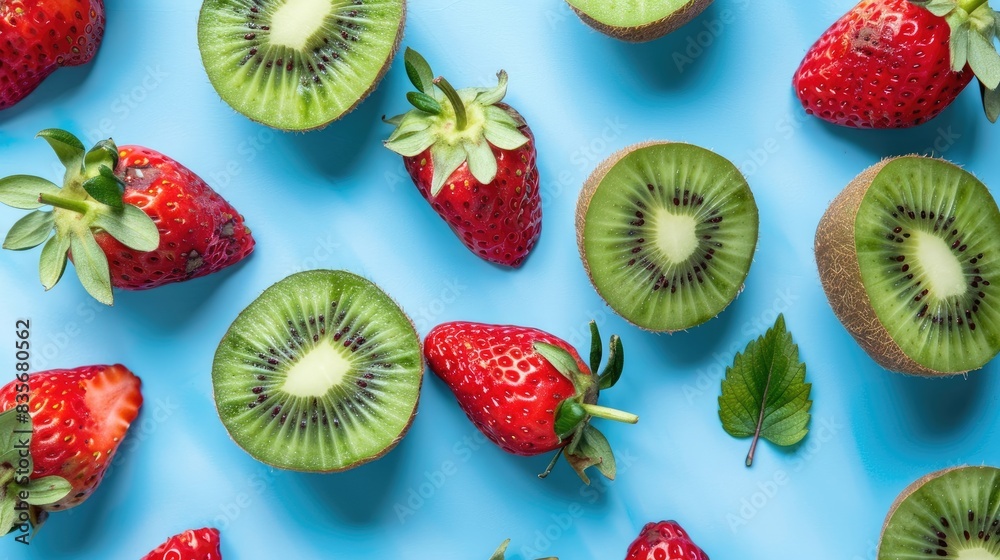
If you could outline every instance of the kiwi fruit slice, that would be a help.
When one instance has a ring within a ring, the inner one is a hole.
[[[986,186],[965,170],[945,161],[919,156],[905,156],[882,161],[859,175],[837,196],[824,215],[815,234],[815,255],[822,283],[835,314],[861,346],[878,363],[889,370],[918,375],[941,375],[962,373],[982,367],[1000,351],[1000,307],[1000,295],[992,283],[1000,281],[1000,211]]]
[[[676,30],[689,22],[702,12],[711,4],[712,0],[566,0],[579,17],[592,28],[614,38],[630,42],[646,42],[659,38]]]
[[[415,415],[424,369],[419,338],[410,320],[391,298],[370,281],[348,272],[319,270],[297,273],[268,288],[237,317],[222,340],[215,355],[212,374],[215,400],[222,421],[234,441],[254,458],[275,467],[301,471],[326,472],[346,470],[383,456],[403,438]]]
[[[716,316],[740,293],[757,245],[759,219],[755,200],[744,177],[732,162],[704,148],[682,143],[649,142],[626,148],[602,162],[585,183],[577,205],[576,220],[578,246],[585,268],[596,290],[614,311],[633,324],[650,331],[676,331],[696,326]]]
[[[952,468],[927,475],[909,486],[893,503],[882,530],[877,556],[877,560],[916,560],[949,558],[959,560],[1000,560],[1000,469],[985,466]]]
[[[198,22],[198,39],[203,63],[212,84],[222,99],[236,110],[254,121],[282,130],[305,130],[321,128],[352,110],[376,87],[386,72],[401,42],[406,12],[405,0],[204,0]]]

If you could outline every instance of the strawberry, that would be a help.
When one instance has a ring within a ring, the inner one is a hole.
[[[658,523],[649,523],[644,526],[639,536],[628,548],[626,560],[710,560],[706,553],[692,541],[684,529],[674,521],[662,521]]]
[[[933,118],[954,101],[975,75],[981,81],[987,115],[994,122],[1000,112],[1000,56],[992,45],[999,26],[997,15],[984,0],[863,0],[829,28],[809,50],[793,78],[793,87],[806,112],[838,125],[863,128],[902,128],[916,126]]]
[[[518,455],[529,456],[559,450],[543,477],[547,474],[562,453],[583,480],[590,483],[584,471],[591,466],[597,466],[600,472],[612,480],[615,475],[615,459],[606,438],[590,424],[592,416],[633,423],[638,420],[637,416],[597,405],[599,391],[613,386],[621,375],[624,357],[621,342],[617,336],[612,336],[610,359],[600,376],[593,375],[601,361],[601,344],[596,325],[591,322],[592,342],[589,368],[567,342],[538,329],[464,322],[452,322],[437,326],[426,336],[425,353],[430,367],[451,389],[463,411],[485,436],[507,452]]]
[[[502,102],[507,90],[507,74],[502,71],[498,74],[499,84],[494,88],[470,88],[456,91],[443,77],[435,79],[426,60],[414,50],[408,48],[404,57],[408,76],[418,91],[406,96],[416,108],[386,121],[397,128],[385,143],[387,148],[403,156],[405,168],[422,195],[448,224],[466,247],[487,261],[504,266],[519,267],[535,245],[540,235],[542,214],[534,137],[524,119],[516,110]]]
[[[141,560],[221,560],[220,541],[220,534],[218,530],[213,528],[203,528],[195,530],[189,530],[171,537],[165,542],[143,557]]]
[[[0,439],[0,477],[0,506],[1,534],[7,528],[28,523],[38,526],[44,521],[47,512],[68,509],[83,503],[99,485],[131,423],[137,416],[142,400],[140,379],[122,365],[98,365],[65,370],[53,370],[20,375],[0,391]],[[14,510],[21,490],[27,492],[28,498],[21,497],[31,508],[24,515]],[[31,433],[27,456],[22,453],[27,436],[26,432]]]
[[[81,65],[90,61],[98,50],[104,33],[105,15],[103,0],[6,0],[0,3],[0,66],[0,110],[13,106],[33,91],[43,80],[60,67]]]
[[[51,129],[39,133],[53,148],[67,169],[62,189],[40,177],[19,175],[0,179],[0,202],[16,208],[35,210],[14,224],[3,244],[5,249],[24,250],[46,243],[41,253],[40,276],[46,291],[59,281],[68,257],[72,257],[79,278],[88,292],[104,304],[113,303],[112,288],[143,290],[207,275],[239,262],[252,251],[255,243],[240,214],[191,170],[156,151],[137,146],[118,147],[110,140],[101,141],[87,153],[79,139],[64,131]],[[53,206],[53,211],[36,210],[45,205]]]

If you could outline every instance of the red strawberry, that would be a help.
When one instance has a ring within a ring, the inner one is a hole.
[[[1000,58],[993,46],[997,25],[996,15],[984,0],[863,0],[825,32],[806,54],[793,79],[794,89],[806,112],[838,125],[865,128],[901,128],[915,126],[935,117],[954,100],[976,73],[991,97],[1000,83]],[[987,113],[993,121],[996,116],[987,103]]]
[[[6,0],[0,3],[0,66],[0,110],[13,106],[29,94],[47,77],[59,67],[85,64],[93,58],[103,37],[105,24],[104,0]]]
[[[601,348],[596,326],[592,323],[593,338],[590,369],[569,344],[553,335],[531,328],[462,322],[451,322],[434,327],[425,340],[425,353],[430,367],[452,390],[465,414],[488,438],[509,453],[526,456],[558,450],[565,455],[582,479],[589,483],[584,469],[596,465],[602,474],[613,480],[615,473],[614,456],[605,437],[589,424],[592,416],[633,423],[639,420],[636,416],[596,405],[599,391],[613,386],[621,375],[623,360],[622,346],[617,336],[611,338],[611,358],[600,376],[591,375],[601,362]]]
[[[658,523],[649,523],[644,526],[639,536],[630,546],[627,553],[626,560],[710,560],[706,553],[693,542],[685,531],[675,521],[662,521]]]
[[[397,127],[384,145],[404,157],[404,165],[417,188],[469,249],[487,261],[510,267],[519,267],[538,241],[541,230],[541,204],[534,137],[522,116],[515,110],[501,101],[507,92],[507,74],[502,71],[498,74],[499,84],[495,89],[473,88],[456,91],[443,77],[435,79],[428,64],[415,50],[407,49],[405,56],[407,73],[418,90],[406,97],[417,108],[387,121]]]
[[[0,452],[0,480],[6,480],[6,498],[0,499],[0,509],[14,507],[16,492],[11,492],[12,487],[27,488],[32,499],[32,522],[37,525],[44,520],[44,511],[54,511],[72,508],[84,502],[100,483],[131,422],[135,419],[142,403],[139,378],[122,365],[105,365],[81,367],[69,370],[52,370],[26,375],[0,388],[0,410],[7,411],[0,416],[0,441],[6,441],[13,431],[25,428],[23,412],[29,411],[31,437],[29,452],[34,464],[29,477],[18,471],[13,463],[2,463],[4,454]],[[25,436],[15,431],[15,450],[17,441]],[[0,510],[0,518],[6,519],[4,512]]]
[[[49,290],[60,278],[69,255],[86,290],[103,303],[112,304],[112,286],[129,290],[147,289],[207,275],[239,262],[253,250],[254,241],[240,214],[198,176],[172,159],[150,149],[136,146],[117,147],[111,140],[102,141],[86,154],[82,142],[65,131],[50,129],[39,134],[51,144],[67,168],[64,188],[38,177],[16,176],[0,179],[0,203],[34,211],[15,224],[3,244],[6,249],[24,250],[46,243],[41,255],[40,273],[43,285]],[[34,209],[51,204],[52,213]]]
[[[171,537],[165,542],[143,557],[141,560],[221,560],[220,541],[220,535],[218,530],[213,528],[203,528],[195,530],[189,530]]]

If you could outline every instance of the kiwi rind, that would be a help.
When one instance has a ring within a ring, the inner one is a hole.
[[[578,199],[576,208],[575,221],[577,245],[581,260],[588,277],[593,287],[600,294],[597,283],[587,257],[585,230],[587,216],[593,197],[608,174],[621,160],[635,152],[655,146],[684,145],[683,143],[664,141],[645,141],[627,147],[614,153],[599,164],[585,182]],[[643,330],[650,332],[665,332],[670,333],[694,327],[701,323],[674,330],[668,329],[656,329],[638,323],[621,313],[617,313],[626,321]],[[749,273],[749,267],[742,277],[738,282],[740,287],[730,300],[721,308],[715,316],[719,314],[732,303],[743,289],[746,277]],[[754,240],[753,252],[756,253],[756,240]],[[748,194],[753,199],[752,191]],[[754,209],[756,204],[754,200]]]
[[[377,89],[389,70],[401,46],[404,34],[408,12],[406,0],[399,0],[401,5],[401,17],[394,40],[384,63],[373,77],[367,89],[361,93],[353,103],[338,113],[329,115],[328,118],[311,123],[302,125],[279,120],[275,117],[260,117],[243,108],[233,104],[220,89],[222,84],[217,84],[215,76],[209,70],[209,61],[204,49],[199,48],[203,65],[214,88],[221,98],[236,111],[254,122],[280,130],[299,132],[306,132],[322,129],[352,112]],[[199,12],[197,30],[199,45],[201,41],[203,24],[206,17],[206,7],[209,0],[203,0],[202,7]]]
[[[997,468],[985,466],[972,466],[964,465],[944,469],[930,473],[918,479],[905,488],[897,497],[892,504],[888,513],[883,523],[880,535],[878,550],[876,556],[878,560],[896,560],[893,558],[883,557],[883,544],[886,538],[886,534],[895,515],[900,506],[905,502],[914,494],[930,482],[949,474],[965,470],[978,470],[976,469],[997,471]],[[988,512],[977,512],[983,514]]]
[[[253,458],[272,467],[303,472],[329,473],[346,471],[382,458],[398,445],[408,432],[416,416],[422,388],[425,367],[422,344],[413,321],[394,300],[375,283],[365,278],[347,271],[335,270],[313,270],[296,273],[270,286],[238,315],[223,337],[215,356],[213,364],[213,398],[219,415],[231,439]],[[398,434],[377,452],[343,465],[327,468],[307,466],[290,461],[278,462],[252,452],[241,444],[234,433],[224,412],[215,377],[224,353],[223,343],[241,327],[241,319],[248,313],[275,288],[280,285],[296,279],[305,279],[311,276],[328,276],[331,275],[342,275],[368,289],[373,290],[394,306],[398,312],[405,320],[407,335],[415,345],[412,353],[417,361],[414,370],[417,376],[414,402],[406,421],[400,428]]]
[[[897,160],[914,159],[930,159],[916,154],[883,160],[862,172],[834,199],[822,217],[816,232],[814,248],[820,279],[834,313],[852,336],[867,354],[885,369],[906,374],[934,377],[966,373],[966,371],[943,371],[930,368],[909,357],[892,337],[877,315],[864,285],[855,242],[856,218],[866,193],[885,166]]]
[[[582,21],[592,28],[613,38],[627,42],[638,43],[653,41],[677,30],[685,25],[699,15],[711,4],[713,0],[691,0],[683,6],[664,18],[642,25],[633,27],[609,25],[598,20],[575,6],[570,2],[566,1]]]

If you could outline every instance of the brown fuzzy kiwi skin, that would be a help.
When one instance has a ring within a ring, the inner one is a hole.
[[[592,28],[615,39],[635,43],[648,42],[662,37],[684,26],[701,13],[711,4],[713,0],[690,0],[686,5],[668,16],[659,20],[638,27],[626,27],[612,26],[598,21],[570,4],[570,6],[582,21]]]
[[[937,377],[965,373],[938,371],[919,364],[904,353],[878,318],[863,285],[854,237],[856,216],[864,197],[875,178],[887,164],[898,159],[922,158],[924,156],[911,155],[886,159],[862,172],[835,198],[821,219],[816,233],[814,249],[821,282],[830,304],[836,316],[863,349],[881,366],[892,371],[913,375]]]
[[[884,539],[887,528],[891,519],[901,504],[915,492],[921,488],[927,483],[933,480],[956,470],[971,468],[967,465],[948,468],[928,474],[927,474],[911,484],[899,494],[893,503],[884,521],[880,536],[878,550],[876,554],[876,558],[880,558],[881,550],[881,544]]]

